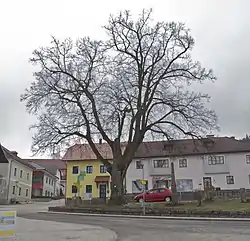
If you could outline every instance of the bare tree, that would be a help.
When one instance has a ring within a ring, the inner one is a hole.
[[[75,138],[81,138],[86,140],[99,160],[105,164],[112,176],[111,199],[119,202],[123,200],[123,181],[128,167],[140,144],[145,138],[149,138],[149,134],[164,135],[169,139],[187,135],[195,138],[199,137],[217,126],[215,113],[205,105],[210,100],[208,95],[193,91],[194,85],[215,80],[212,71],[201,67],[200,63],[192,60],[191,51],[194,45],[194,41],[184,24],[159,22],[155,23],[151,20],[151,11],[144,10],[137,20],[133,20],[128,10],[115,16],[110,16],[108,24],[104,28],[108,36],[108,41],[94,41],[89,38],[82,38],[74,43],[70,38],[61,42],[53,37],[51,45],[34,51],[31,62],[40,68],[34,74],[36,79],[20,98],[26,103],[27,111],[38,116],[38,123],[32,127],[36,129],[32,148],[33,152],[48,150],[53,150],[55,146],[74,142]],[[113,154],[113,160],[112,164],[101,155],[95,143],[95,138],[100,135],[110,147]],[[125,150],[121,148],[122,142],[126,142]]]

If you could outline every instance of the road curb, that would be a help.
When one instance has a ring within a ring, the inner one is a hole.
[[[183,220],[202,221],[241,221],[250,222],[250,218],[234,218],[214,217],[188,217],[182,216],[184,217],[172,216],[150,216],[130,215],[124,215],[104,214],[98,214],[82,213],[64,212],[60,212],[49,211],[45,212],[39,212],[37,213],[46,214],[54,214],[73,215],[81,216],[106,217],[114,217],[125,218],[144,219],[152,219],[171,220]]]

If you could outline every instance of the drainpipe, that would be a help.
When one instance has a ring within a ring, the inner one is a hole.
[[[9,199],[8,201],[9,197],[9,193],[10,185],[11,176],[12,164],[12,160],[7,162],[9,162],[9,166],[8,164],[9,168],[8,179],[7,178],[8,182],[7,189],[6,201],[8,204]]]

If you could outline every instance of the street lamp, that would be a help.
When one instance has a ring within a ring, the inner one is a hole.
[[[143,189],[143,204],[142,202],[143,206],[143,215],[145,216],[146,211],[145,208],[145,192],[146,194],[145,182],[144,177],[145,179],[144,174],[144,163],[141,164],[142,172],[142,182],[141,182]]]

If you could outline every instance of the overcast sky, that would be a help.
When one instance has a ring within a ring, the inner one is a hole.
[[[110,13],[116,13],[121,10],[128,9],[135,13],[141,12],[142,8],[153,8],[153,19],[158,20],[170,21],[172,20],[185,22],[191,30],[196,42],[196,46],[194,50],[194,57],[202,62],[205,67],[213,68],[218,80],[216,84],[204,86],[203,89],[212,96],[212,106],[217,112],[221,129],[221,135],[233,135],[237,137],[243,136],[246,132],[250,133],[250,0],[244,0],[119,0],[94,0],[88,1],[81,0],[0,0],[0,9],[1,36],[0,41],[0,122],[0,143],[11,150],[16,150],[22,158],[31,155],[30,150],[32,135],[29,130],[29,126],[35,122],[35,118],[28,115],[23,105],[19,101],[20,95],[33,79],[33,67],[27,62],[34,48],[49,44],[51,34],[59,38],[69,37],[76,38],[86,36],[101,38],[105,35],[100,26],[106,23]]]

